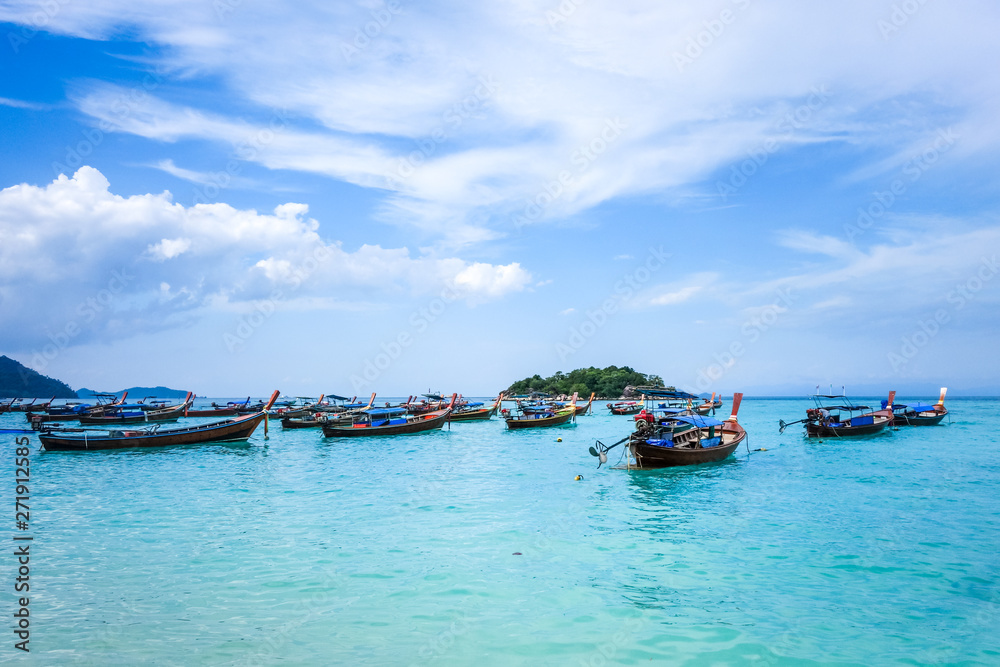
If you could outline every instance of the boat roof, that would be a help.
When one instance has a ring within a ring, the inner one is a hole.
[[[636,389],[648,398],[670,398],[687,400],[688,399],[698,399],[701,397],[682,391],[670,390],[655,388],[643,388],[641,387]]]
[[[329,399],[344,401],[351,400],[347,397],[345,397],[333,394],[325,394],[325,397]]]
[[[700,427],[720,426],[725,424],[723,422],[710,417],[695,415],[690,416],[678,416],[674,420]]]
[[[903,409],[907,409],[912,410],[916,412],[920,412],[935,411],[935,407],[932,405],[921,404],[916,404],[911,405],[901,404],[894,404],[894,410]]]
[[[820,409],[833,410],[845,410],[850,411],[867,410],[871,410],[870,406],[860,405],[829,405],[827,406],[820,406],[819,405]]]
[[[364,413],[374,416],[390,416],[404,414],[407,412],[406,408],[400,407],[390,407],[388,408],[373,408]]]

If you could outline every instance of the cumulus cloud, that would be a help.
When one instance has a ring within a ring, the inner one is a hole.
[[[306,204],[285,202],[268,215],[223,204],[201,204],[187,207],[174,203],[169,192],[124,197],[111,193],[109,181],[93,167],[82,167],[71,178],[63,175],[43,187],[23,183],[0,191],[0,297],[4,306],[0,343],[44,338],[73,325],[92,334],[125,336],[150,328],[167,328],[187,323],[207,309],[240,309],[281,289],[287,306],[302,309],[343,307],[376,299],[429,294],[451,284],[469,303],[482,303],[522,291],[533,280],[531,273],[516,262],[503,265],[464,260],[456,257],[412,256],[410,249],[364,245],[352,251],[320,235],[320,222],[309,217]]]

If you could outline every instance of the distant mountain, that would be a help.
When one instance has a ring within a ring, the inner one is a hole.
[[[33,370],[6,356],[0,356],[0,397],[9,399],[18,397],[29,398],[78,398],[77,393],[64,383],[40,374]]]
[[[185,398],[188,391],[172,389],[162,386],[155,387],[132,387],[125,389],[114,391],[98,391],[85,388],[79,389],[76,393],[80,398],[91,397],[97,394],[113,394],[120,395],[122,392],[127,391],[130,399],[140,400],[145,397],[168,398]]]

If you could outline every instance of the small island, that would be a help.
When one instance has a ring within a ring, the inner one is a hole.
[[[665,388],[661,376],[641,373],[629,367],[610,366],[603,369],[593,367],[577,369],[565,374],[559,371],[546,379],[537,374],[514,383],[504,391],[509,395],[525,395],[533,393],[542,393],[554,395],[570,395],[575,392],[581,397],[588,398],[593,391],[599,399],[629,398],[638,395],[633,388],[641,386]]]

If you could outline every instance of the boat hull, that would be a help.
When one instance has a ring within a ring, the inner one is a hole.
[[[884,418],[877,419],[871,424],[867,424],[859,426],[835,426],[825,425],[821,423],[809,422],[806,423],[806,433],[808,437],[815,437],[819,438],[828,437],[850,437],[874,435],[883,432],[890,423],[891,419]]]
[[[233,441],[244,441],[248,439],[266,415],[259,413],[247,417],[157,432],[135,431],[120,431],[120,435],[92,436],[85,433],[63,433],[43,432],[39,434],[39,439],[46,451],[80,451],[159,447],[202,444]]]
[[[100,416],[80,415],[79,420],[82,425],[104,425],[127,424],[136,424],[150,422],[161,422],[176,421],[184,415],[182,405],[172,409],[163,411],[153,411]]]
[[[325,423],[316,419],[296,418],[291,418],[287,417],[282,419],[281,423],[282,429],[320,428]]]
[[[893,416],[892,423],[893,426],[917,426],[938,425],[947,416],[947,412],[943,412],[932,416],[906,415],[897,414]]]
[[[452,412],[449,418],[450,422],[463,421],[469,421],[488,420],[492,418],[500,408],[500,402],[498,399],[491,407],[474,410],[470,410],[462,412]]]
[[[26,415],[26,420],[30,422],[32,421],[41,422],[63,422],[78,421],[82,414],[56,414],[52,415],[45,413],[38,413],[28,412]]]
[[[219,409],[189,410],[183,415],[187,417],[226,417],[238,415],[236,408],[223,408]]]
[[[645,440],[635,440],[629,444],[630,451],[636,462],[636,467],[642,469],[650,469],[696,465],[721,461],[733,454],[746,437],[746,433],[739,424],[728,424],[721,430],[723,443],[715,447],[701,448],[665,447],[647,444]]]
[[[699,450],[693,449],[679,449],[650,446],[636,443],[632,445],[632,454],[637,462],[636,467],[644,469],[685,466],[716,462],[726,459],[737,449],[744,438],[740,438],[737,442]]]
[[[507,428],[513,430],[527,428],[550,427],[565,424],[571,421],[576,415],[575,409],[568,410],[550,417],[526,418],[510,417],[506,419]]]
[[[390,424],[383,426],[362,426],[350,425],[340,426],[324,424],[322,428],[325,437],[355,437],[401,435],[417,433],[441,429],[449,417],[450,411],[446,411],[445,414],[421,419],[415,419],[404,424]]]

